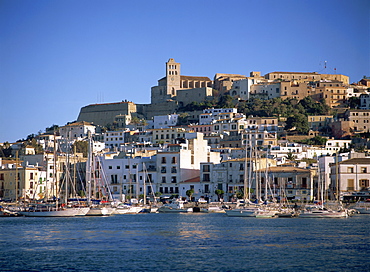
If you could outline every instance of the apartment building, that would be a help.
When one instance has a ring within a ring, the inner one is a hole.
[[[185,135],[187,132],[186,128],[172,127],[170,128],[154,129],[148,130],[152,132],[152,140],[154,144],[163,143],[175,143],[177,139],[181,139],[185,138]]]
[[[278,118],[272,117],[259,117],[249,116],[246,121],[245,126],[245,133],[243,137],[244,140],[243,145],[248,144],[247,145],[255,147],[259,147],[263,146],[265,147],[270,146],[277,145]]]
[[[316,101],[320,101],[321,99],[325,99],[326,104],[332,108],[345,105],[345,104],[347,97],[347,87],[343,82],[339,81],[334,81],[322,80],[314,84],[316,85],[312,88],[311,95]]]
[[[111,157],[109,156],[96,157],[95,160],[98,160],[101,166],[102,171],[104,174],[100,176],[106,180],[100,180],[99,182],[105,186],[108,186],[114,198],[124,202],[125,199],[138,198],[142,194],[146,193],[149,196],[157,191],[155,180],[157,179],[156,164],[155,154],[153,157],[132,156],[122,151],[118,156]]]
[[[15,161],[4,161],[0,168],[0,198],[6,200],[16,201],[16,200],[20,201],[25,199],[30,200],[39,199],[44,198],[45,194],[46,182],[46,171],[45,171],[38,167],[29,165],[29,166],[24,167],[19,164],[17,165]]]
[[[104,134],[104,142],[106,147],[112,149],[110,150],[115,149],[119,150],[120,146],[125,144],[125,132],[128,130],[120,130],[118,131],[106,131]]]
[[[88,132],[92,133],[90,134],[95,134],[95,125],[92,124],[84,121],[79,121],[81,122],[76,122],[60,127],[59,131],[62,139],[73,140],[80,140],[88,137]]]
[[[349,121],[350,121],[352,131],[356,134],[357,133],[363,133],[370,132],[370,110],[360,110],[350,109],[345,112],[345,119]]]
[[[320,115],[318,116],[309,116],[307,117],[310,130],[315,131],[319,131],[327,127],[329,123],[333,118],[333,116],[331,115]]]
[[[225,191],[224,200],[227,201],[231,201],[237,197],[244,194],[245,182],[248,188],[252,188],[254,191],[256,188],[262,189],[258,182],[256,183],[262,173],[261,169],[277,165],[274,160],[263,158],[245,158],[224,160],[220,163],[201,163],[200,184],[201,189],[200,194],[206,194],[213,199],[217,198],[214,190],[219,189]],[[260,175],[257,178],[256,175]]]
[[[343,193],[364,190],[368,190],[370,186],[370,158],[353,158],[351,159],[345,160],[338,163],[333,163],[330,165],[331,171],[330,179],[331,181],[331,189],[333,193],[338,192],[342,195]]]
[[[314,178],[315,172],[311,170],[295,167],[282,167],[271,167],[267,169],[268,177],[268,183],[266,187],[265,181],[266,179],[262,176],[262,188],[267,188],[271,191],[267,193],[268,195],[272,193],[275,197],[286,198],[290,200],[294,200],[309,201],[313,199],[314,193]],[[262,189],[262,195],[264,193],[264,189]]]
[[[169,144],[164,148],[158,147],[156,154],[143,153],[143,155],[125,152],[121,152],[120,155],[113,157],[103,157],[101,160],[102,170],[106,173],[107,181],[111,190],[116,196],[121,194],[133,197],[144,193],[145,189],[147,194],[154,192],[159,192],[163,194],[173,194],[186,195],[186,191],[182,189],[184,182],[199,176],[200,166],[200,162],[210,162],[217,163],[221,160],[218,152],[211,152],[206,140],[204,140],[202,133],[185,133],[184,142],[179,144]]]

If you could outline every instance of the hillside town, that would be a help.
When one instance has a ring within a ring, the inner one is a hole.
[[[25,139],[12,143],[0,143],[0,197],[2,201],[31,201],[76,195],[83,198],[89,189],[93,196],[125,202],[134,199],[167,199],[180,197],[192,202],[236,202],[241,199],[260,200],[285,199],[295,202],[312,202],[320,199],[320,194],[331,200],[355,201],[370,198],[370,78],[365,77],[352,84],[346,75],[311,72],[271,72],[263,76],[260,72],[252,71],[249,76],[234,74],[215,74],[213,80],[204,76],[181,76],[181,64],[170,58],[165,67],[166,73],[151,90],[151,104],[138,104],[125,100],[114,103],[93,104],[82,107],[77,119],[62,126],[54,125],[37,134],[31,134]],[[73,185],[66,186],[68,180]]]

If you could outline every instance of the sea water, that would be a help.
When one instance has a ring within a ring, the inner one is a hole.
[[[370,271],[370,215],[357,215],[353,217],[340,219],[282,218],[266,219],[239,217],[228,217],[224,214],[138,214],[136,215],[117,215],[106,217],[38,218],[17,217],[0,218],[0,271],[7,271]]]

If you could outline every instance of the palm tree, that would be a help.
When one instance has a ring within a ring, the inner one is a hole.
[[[294,156],[292,152],[288,152],[286,156],[286,159],[290,161],[295,161],[296,160],[296,156],[295,155]]]

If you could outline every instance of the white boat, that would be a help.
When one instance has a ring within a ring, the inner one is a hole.
[[[267,207],[263,208],[260,208],[255,211],[255,217],[258,218],[273,218],[278,216],[278,210],[274,209],[271,209]]]
[[[83,216],[87,214],[87,212],[91,209],[88,207],[64,207],[56,208],[55,205],[33,205],[29,207],[28,207],[23,211],[21,211],[17,212],[21,215],[29,217],[62,217]]]
[[[227,216],[232,217],[255,217],[255,214],[258,209],[258,207],[252,206],[247,206],[245,207],[241,207],[233,209],[225,209]]]
[[[123,203],[119,203],[121,204],[118,204],[113,213],[116,214],[135,214],[140,213],[143,209],[143,207],[141,206],[136,206]]]
[[[188,211],[188,209],[184,207],[184,201],[180,200],[175,200],[170,203],[162,204],[164,205],[159,208],[158,208],[157,212],[162,213],[187,213]]]
[[[0,217],[16,216],[20,215],[19,214],[18,211],[13,211],[8,209],[1,206],[0,207]]]
[[[89,210],[86,216],[107,216],[112,215],[115,209],[113,207],[105,206],[95,205],[97,206],[92,205]]]
[[[225,213],[225,210],[220,207],[216,205],[209,205],[207,209],[209,213]]]
[[[370,214],[370,202],[358,202],[353,208],[358,212],[361,214]]]
[[[321,208],[306,209],[302,211],[299,215],[299,217],[304,218],[344,218],[349,216],[348,211],[345,209],[336,211],[330,210],[320,207]]]

